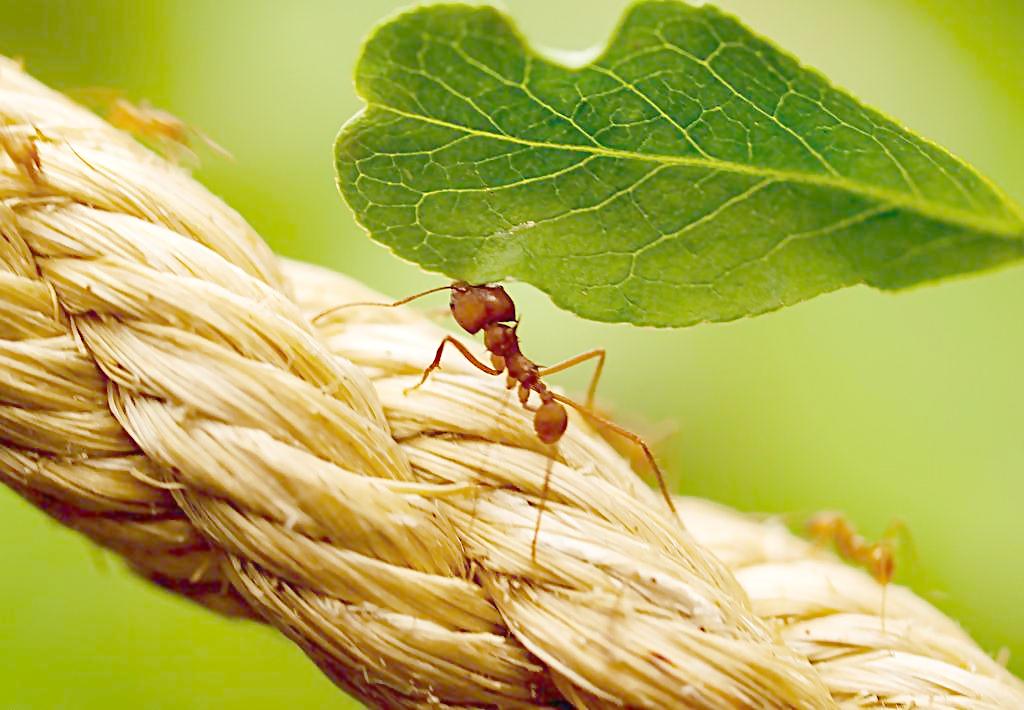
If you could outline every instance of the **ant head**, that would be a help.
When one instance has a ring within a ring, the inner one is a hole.
[[[501,286],[482,285],[474,286],[460,281],[453,284],[451,288],[450,308],[454,318],[462,328],[471,334],[475,334],[489,324],[515,321],[515,304]]]
[[[539,439],[546,444],[553,444],[561,438],[567,428],[568,420],[567,413],[563,405],[553,400],[549,400],[542,403],[535,412],[534,419],[534,428]]]

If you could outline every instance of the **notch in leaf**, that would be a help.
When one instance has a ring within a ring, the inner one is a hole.
[[[546,291],[556,304],[589,319],[659,326],[680,326],[761,314],[838,288],[862,283],[893,290],[938,278],[992,267],[1024,257],[1024,215],[1000,191],[960,160],[868,107],[714,7],[693,8],[675,0],[648,0],[630,8],[604,52],[586,67],[570,68],[545,59],[529,47],[502,13],[491,7],[442,5],[419,8],[388,21],[369,37],[356,68],[356,88],[368,106],[343,128],[335,147],[339,190],[371,237],[423,268],[473,283],[515,277]]]

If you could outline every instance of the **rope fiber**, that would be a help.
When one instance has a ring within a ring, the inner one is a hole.
[[[452,359],[421,388],[409,393],[443,333],[408,309],[351,308],[311,325],[314,315],[341,303],[382,299],[338,273],[277,258],[244,220],[182,171],[0,57],[0,478],[31,503],[119,555],[139,574],[214,611],[269,623],[301,647],[336,684],[369,705],[383,707],[935,707],[968,708],[1024,707],[1024,684],[986,654],[953,622],[905,588],[890,586],[881,619],[882,587],[770,521],[755,521],[704,500],[678,499],[685,532],[616,452],[575,414],[565,436],[553,450],[537,441],[529,416],[502,383]],[[551,481],[534,561],[530,546],[546,473]]]

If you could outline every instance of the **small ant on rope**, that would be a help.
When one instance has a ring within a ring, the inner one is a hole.
[[[810,537],[820,544],[832,543],[840,556],[863,567],[883,589],[882,605],[883,611],[882,617],[884,630],[884,617],[885,593],[894,576],[896,551],[893,543],[898,530],[907,535],[905,524],[900,521],[893,522],[886,530],[878,542],[870,542],[858,532],[846,516],[838,512],[824,511],[813,516],[807,523],[807,531]]]
[[[857,531],[846,516],[837,512],[825,511],[815,515],[807,522],[807,531],[811,538],[821,544],[832,543],[840,555],[848,560],[864,567],[879,584],[886,585],[891,582],[895,569],[895,552],[891,541],[892,535],[888,530],[879,542],[871,543]]]
[[[491,365],[486,364],[475,357],[463,343],[450,335],[446,336],[438,347],[434,358],[412,390],[424,384],[432,372],[439,368],[445,347],[451,345],[479,370],[493,376],[507,375],[507,389],[518,387],[518,398],[523,407],[534,414],[534,429],[541,443],[552,445],[560,440],[568,426],[567,405],[597,424],[633,442],[640,447],[656,475],[660,491],[674,518],[678,519],[678,514],[663,474],[649,446],[639,435],[612,422],[594,411],[592,406],[597,384],[603,369],[606,354],[604,349],[590,350],[548,367],[540,367],[521,352],[517,331],[519,323],[514,302],[502,286],[489,284],[473,285],[463,281],[457,281],[452,284],[427,290],[391,303],[349,303],[326,310],[314,318],[314,323],[341,309],[359,306],[397,307],[427,295],[446,290],[451,291],[450,310],[457,324],[472,336],[483,330],[485,348],[491,355]],[[586,405],[549,390],[542,378],[563,371],[591,359],[596,359],[597,363],[587,391]],[[550,481],[550,467],[545,476],[531,550],[532,559],[536,559],[537,539]],[[533,392],[540,398],[540,404],[535,408],[528,407],[528,400]]]
[[[194,139],[198,139],[221,157],[232,158],[230,153],[199,130],[166,110],[160,109],[145,100],[134,102],[127,100],[118,89],[92,88],[73,91],[74,95],[99,113],[113,126],[131,134],[137,139],[160,152],[164,157],[176,163],[199,161],[193,148]]]
[[[116,98],[110,105],[107,120],[111,125],[157,144],[166,155],[175,159],[186,157],[195,161],[196,157],[191,145],[191,137],[197,137],[211,149],[223,157],[231,158],[230,153],[201,132],[167,111],[155,107],[145,101],[133,103],[123,98]]]

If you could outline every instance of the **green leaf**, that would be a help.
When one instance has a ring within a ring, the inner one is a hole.
[[[1024,215],[970,166],[856,100],[713,7],[654,0],[633,5],[599,58],[575,69],[544,58],[528,47],[504,14],[490,7],[442,5],[416,9],[388,21],[369,37],[357,67],[356,88],[368,107],[344,127],[336,144],[339,189],[372,237],[425,268],[472,282],[519,278],[547,292],[558,305],[591,319],[668,327],[732,319],[773,310],[841,287],[862,283],[889,290],[993,266],[1024,257]]]

